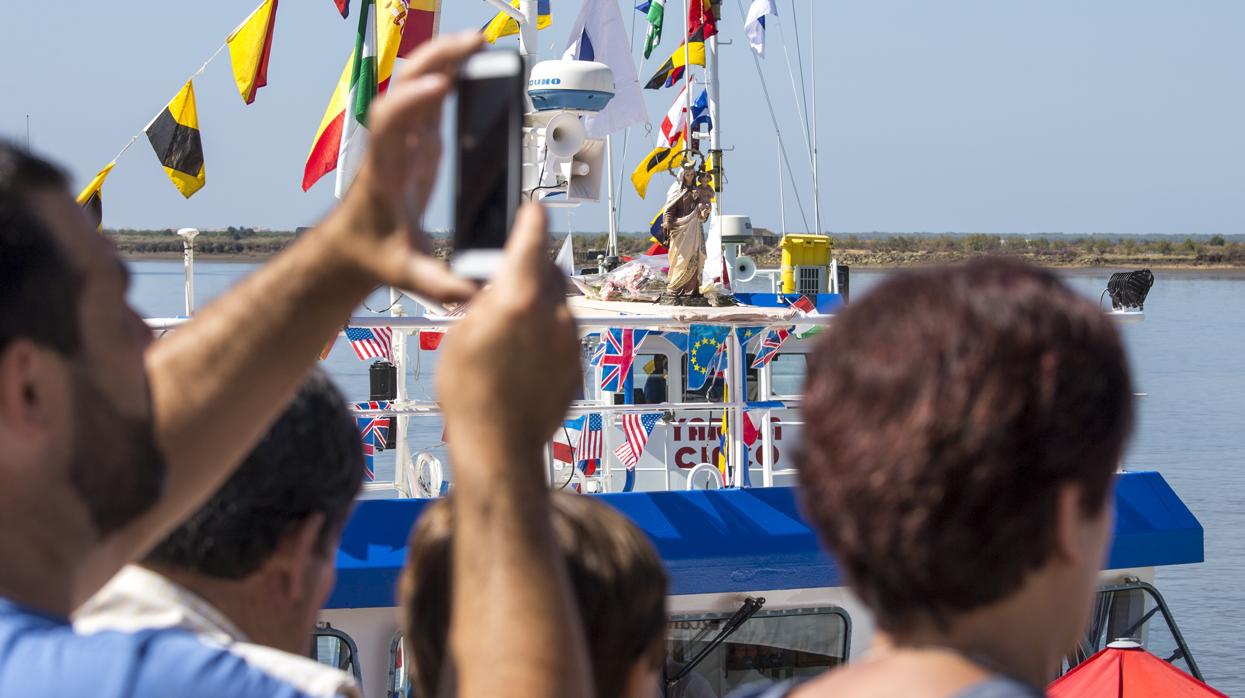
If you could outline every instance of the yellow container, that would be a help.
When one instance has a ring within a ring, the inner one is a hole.
[[[780,244],[782,256],[781,271],[782,289],[784,293],[798,293],[796,268],[804,266],[815,267],[827,267],[831,260],[831,242],[829,236],[812,234],[789,234],[784,236]]]

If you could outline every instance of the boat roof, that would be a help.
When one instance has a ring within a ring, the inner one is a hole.
[[[795,488],[766,488],[625,493],[594,495],[631,518],[652,540],[671,576],[671,595],[741,592],[842,586],[844,582],[837,564],[821,549],[817,537],[800,512]],[[1158,472],[1131,472],[1121,474],[1115,481],[1116,528],[1106,569],[1121,569],[1203,562],[1203,527]],[[394,607],[394,590],[407,555],[406,542],[414,522],[431,500],[361,500],[344,531],[337,555],[337,583],[326,608]]]

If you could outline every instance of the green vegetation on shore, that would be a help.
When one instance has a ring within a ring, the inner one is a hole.
[[[863,267],[908,266],[951,262],[985,254],[1017,255],[1046,267],[1245,268],[1245,236],[1202,235],[1182,238],[1167,236],[1112,236],[952,234],[900,234],[874,233],[832,235],[835,256],[843,263]],[[296,238],[296,232],[231,227],[224,230],[202,231],[195,243],[196,255],[210,259],[262,259],[278,252]],[[125,256],[133,258],[180,258],[183,243],[173,230],[120,230],[104,231]],[[605,247],[606,235],[597,233],[575,233],[577,263],[590,264]],[[745,250],[764,269],[780,265],[780,251],[776,242],[748,245]],[[619,240],[620,254],[628,256],[643,253],[651,245],[646,235],[623,234]],[[443,257],[449,254],[449,240],[443,236],[433,236],[435,253]],[[551,241],[551,252],[559,247],[564,234],[554,232]],[[772,233],[762,239],[774,240]]]

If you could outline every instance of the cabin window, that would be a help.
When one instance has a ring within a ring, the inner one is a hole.
[[[771,392],[777,396],[796,396],[801,395],[807,368],[806,355],[798,353],[778,353],[769,364]]]
[[[795,609],[757,613],[715,645],[733,613],[672,616],[667,634],[666,683],[665,698],[677,698],[707,695],[726,695],[739,686],[760,681],[774,682],[813,676],[847,661],[850,641],[850,620],[843,608]]]
[[[352,675],[362,688],[362,677],[360,661],[357,646],[348,634],[325,623],[318,623],[314,633],[309,657],[320,663],[346,672]]]
[[[669,357],[664,354],[636,354],[632,366],[633,404],[658,404],[668,401],[669,361]]]
[[[1086,636],[1079,642],[1076,650],[1065,659],[1063,666],[1064,673],[1103,649],[1113,641],[1126,639],[1138,642],[1147,651],[1201,680],[1201,673],[1163,597],[1155,587],[1136,578],[1129,578],[1125,583],[1101,588],[1097,594]]]

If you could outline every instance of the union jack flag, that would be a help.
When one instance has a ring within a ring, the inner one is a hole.
[[[387,439],[391,422],[391,418],[387,416],[371,415],[356,415],[356,421],[361,434],[362,446],[365,464],[365,477],[370,481],[375,480],[375,471],[374,458],[377,451],[384,449]],[[367,401],[353,404],[356,410],[386,410],[390,408],[392,402],[386,401]]]
[[[590,365],[595,367],[600,365],[602,359],[606,351],[607,343],[603,341],[599,341],[594,347],[593,352],[590,358]]]
[[[628,470],[634,469],[644,451],[645,446],[656,424],[661,417],[661,413],[651,413],[649,414],[627,414],[623,416],[623,427],[626,439],[624,443],[615,449],[615,454]]]
[[[348,327],[344,330],[352,348],[360,360],[377,359],[392,360],[392,328],[385,327],[369,328],[358,328]]]
[[[790,304],[792,308],[796,310],[801,316],[806,316],[817,312],[816,306],[812,300],[806,295],[802,295],[798,300]]]
[[[762,340],[759,349],[750,367],[756,369],[763,367],[770,363],[790,336],[793,328],[785,328],[783,329],[771,329]]]
[[[599,363],[602,369],[600,389],[605,392],[621,392],[629,375],[636,350],[650,331],[629,329],[609,329],[602,337],[602,342],[605,346],[604,353]]]
[[[441,342],[445,335],[446,330],[442,329],[424,329],[419,332],[419,346],[421,350],[434,351],[438,349]],[[462,303],[444,314],[444,317],[460,317],[464,315],[467,310],[468,303]]]

